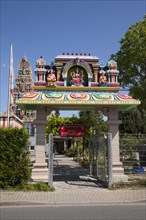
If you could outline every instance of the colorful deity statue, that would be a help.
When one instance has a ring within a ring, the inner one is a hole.
[[[40,59],[37,60],[36,63],[35,75],[37,76],[37,82],[33,83],[37,86],[38,84],[38,86],[42,86],[46,85],[46,77],[47,71],[46,66],[46,62],[41,55]]]
[[[49,73],[47,77],[47,86],[56,86],[56,77],[53,69],[50,69]]]
[[[77,67],[76,71],[71,74],[72,78],[71,80],[72,84],[72,85],[77,86],[81,86],[83,82],[83,74],[80,72],[79,71]]]
[[[108,68],[107,72],[108,76],[108,82],[109,86],[115,85],[119,85],[118,81],[118,77],[119,71],[117,69],[117,63],[114,59],[110,59],[112,60],[109,60],[107,64]]]
[[[99,85],[102,86],[107,86],[108,81],[107,80],[107,76],[106,78],[105,71],[103,70],[99,73],[101,74],[99,78]]]

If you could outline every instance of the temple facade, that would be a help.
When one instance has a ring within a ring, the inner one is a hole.
[[[119,125],[121,122],[118,118],[118,112],[128,110],[140,104],[140,102],[127,95],[119,93],[120,89],[120,85],[118,81],[118,75],[119,73],[116,61],[114,59],[110,59],[105,66],[99,64],[99,58],[88,54],[63,54],[55,57],[54,62],[48,65],[42,56],[36,61],[36,67],[34,71],[37,79],[33,82],[31,76],[29,66],[27,60],[22,60],[17,81],[17,91],[15,103],[20,111],[25,111],[25,116],[27,113],[35,114],[35,118],[33,114],[33,123],[36,127],[36,143],[35,147],[36,155],[34,166],[32,172],[32,179],[35,181],[48,181],[48,169],[45,160],[45,127],[47,123],[47,116],[53,111],[59,112],[61,110],[93,110],[96,114],[99,110],[103,115],[107,116],[108,133],[112,134],[111,146],[112,144],[112,164],[113,182],[122,182],[127,181],[127,177],[124,173],[120,160],[119,149]],[[24,87],[24,81],[28,83]]]

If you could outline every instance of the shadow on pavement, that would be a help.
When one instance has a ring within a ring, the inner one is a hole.
[[[78,164],[77,162],[73,161],[73,158],[69,158],[65,156],[63,158],[62,154],[60,158],[58,154],[54,161],[53,174],[53,181],[56,182],[62,182],[62,181],[71,186],[78,186],[97,187],[103,187],[103,183],[95,178],[89,176],[89,169],[83,167]]]

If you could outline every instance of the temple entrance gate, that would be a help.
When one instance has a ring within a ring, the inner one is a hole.
[[[107,117],[108,133],[112,134],[112,137],[106,139],[101,134],[100,139],[93,135],[93,140],[89,141],[91,147],[90,151],[91,167],[92,173],[104,178],[107,176],[105,170],[112,171],[112,178],[114,183],[127,181],[128,177],[124,173],[119,155],[119,125],[121,122],[118,118],[118,112],[128,110],[140,104],[140,102],[127,95],[119,93],[120,89],[120,85],[118,82],[118,76],[119,72],[117,69],[117,62],[113,59],[109,60],[106,66],[103,66],[98,63],[99,59],[95,56],[77,55],[64,54],[55,57],[55,61],[53,64],[47,65],[44,59],[41,57],[37,60],[35,72],[37,80],[33,85],[30,91],[18,88],[15,104],[21,109],[26,111],[31,110],[36,112],[36,118],[33,122],[36,127],[36,144],[35,148],[36,156],[32,171],[32,181],[48,181],[48,171],[45,153],[45,127],[47,123],[47,118],[53,110],[57,112],[65,110],[91,110],[96,113],[99,111]],[[110,158],[107,154],[107,149],[112,156],[112,166],[108,166]],[[20,84],[25,84],[24,77],[27,71],[23,71],[21,75],[22,81]],[[106,140],[111,144],[112,148],[107,147]],[[95,158],[97,158],[98,163],[95,167]],[[99,156],[101,160],[99,164]],[[27,70],[27,65],[24,69]],[[28,79],[28,85],[30,79]],[[96,143],[96,139],[99,141]],[[108,173],[108,179],[110,176]]]

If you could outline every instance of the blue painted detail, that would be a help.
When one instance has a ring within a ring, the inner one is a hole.
[[[42,100],[42,94],[40,94],[37,99],[38,100]]]
[[[133,167],[133,173],[145,174],[144,173],[144,168],[142,167]]]
[[[101,87],[107,87],[108,85],[108,83],[103,83],[98,85]]]

